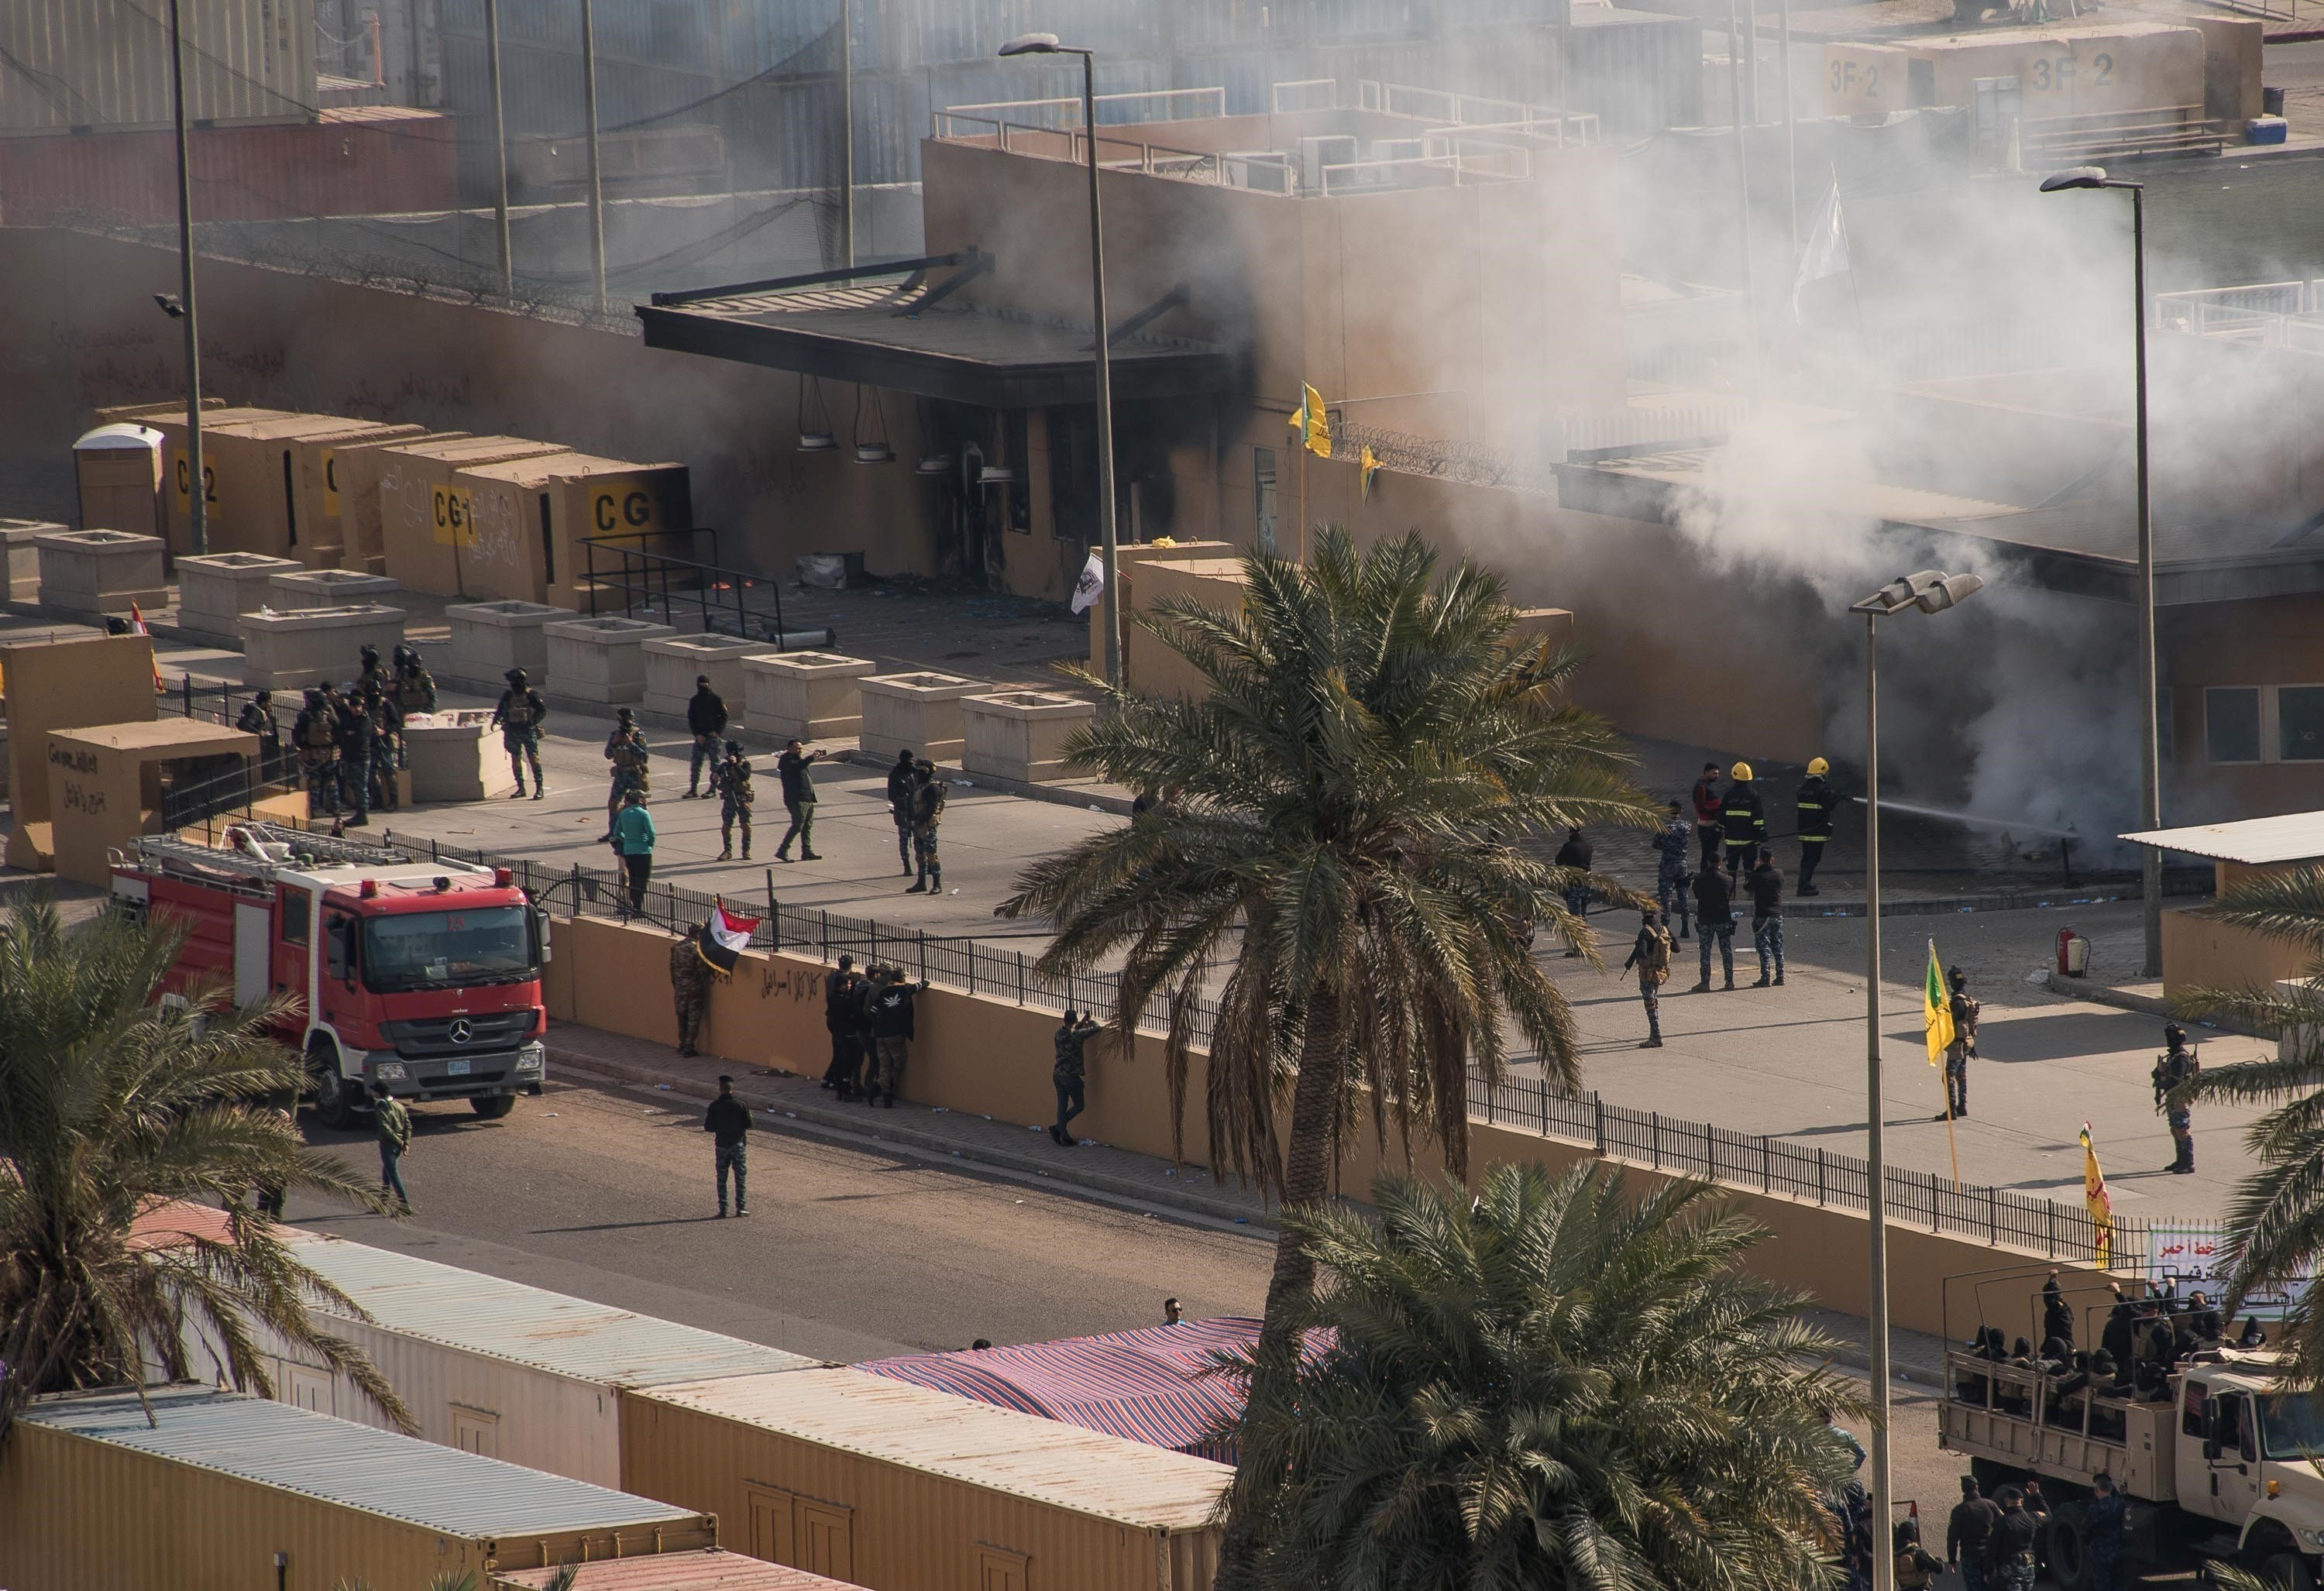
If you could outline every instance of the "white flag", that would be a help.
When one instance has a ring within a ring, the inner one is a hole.
[[[1846,232],[1841,212],[1839,189],[1836,182],[1831,188],[1808,234],[1796,274],[1793,294],[1793,306],[1795,320],[1800,315],[1800,295],[1809,282],[1848,272],[1851,269]]]
[[[1105,588],[1106,582],[1102,551],[1093,549],[1078,578],[1071,601],[1071,612],[1077,615],[1084,612],[1098,602]]]

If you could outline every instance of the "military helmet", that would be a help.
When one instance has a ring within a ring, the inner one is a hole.
[[[734,757],[742,755],[743,750],[742,744],[737,740],[731,739],[725,741],[725,750],[728,756]]]
[[[933,777],[936,771],[935,765],[927,759],[919,759],[914,762],[915,770],[923,776]]]
[[[512,686],[521,687],[526,685],[528,677],[525,670],[521,667],[513,667],[504,673],[504,677]]]
[[[359,657],[366,665],[376,666],[380,655],[375,644],[365,643],[359,648]]]
[[[320,706],[326,699],[323,691],[318,688],[307,688],[304,693],[305,706],[311,709]]]
[[[1753,780],[1754,775],[1749,763],[1738,760],[1731,767],[1729,778],[1738,782],[1748,782]]]
[[[1810,776],[1820,777],[1829,774],[1829,763],[1823,757],[1818,757],[1811,759],[1807,766],[1807,771]]]
[[[617,721],[624,725],[634,722],[634,713],[632,708],[624,706],[617,710]]]

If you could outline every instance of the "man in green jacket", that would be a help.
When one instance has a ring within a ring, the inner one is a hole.
[[[621,806],[613,823],[611,841],[625,872],[630,914],[641,915],[646,890],[650,879],[653,852],[657,839],[656,829],[641,792],[632,787],[622,794]]]
[[[374,1082],[374,1115],[380,1155],[383,1192],[392,1192],[408,1214],[410,1209],[410,1203],[400,1175],[400,1161],[411,1137],[411,1123],[406,1108],[392,1098],[385,1081]]]

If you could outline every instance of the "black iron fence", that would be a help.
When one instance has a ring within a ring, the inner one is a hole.
[[[798,645],[827,646],[835,643],[829,629],[791,632],[785,619],[779,580],[718,565],[715,532],[696,532],[713,535],[711,563],[677,556],[641,543],[640,536],[619,535],[583,538],[583,586],[589,595],[589,614],[635,617],[641,610],[669,623],[689,611],[704,632],[770,641],[779,651]],[[682,533],[654,533],[659,538]]]
[[[1600,1154],[1727,1186],[1860,1213],[1868,1207],[1869,1167],[1865,1159],[1776,1137],[1609,1104],[1596,1094],[1564,1091],[1537,1075],[1513,1075],[1492,1086],[1473,1070],[1469,1080],[1471,1117],[1591,1149]],[[936,934],[779,901],[770,874],[763,893],[749,897],[705,893],[663,882],[650,888],[638,918],[681,933],[702,923],[721,901],[739,915],[758,917],[752,948],[807,954],[829,964],[845,953],[862,965],[885,961],[934,984],[1047,1009],[1113,1010],[1118,982],[1110,971],[1056,978],[1039,970],[1035,957],[960,935]],[[2085,1208],[1891,1165],[1884,1180],[1891,1221],[2064,1260],[2089,1264],[2096,1255],[2100,1230]],[[440,842],[406,839],[407,851],[507,869],[533,898],[569,914],[631,918],[623,878],[613,869],[553,865]],[[186,714],[233,722],[249,694],[240,687],[188,679],[171,694]],[[2152,1228],[2135,1217],[2114,1222],[2109,1259],[2116,1270],[2144,1271],[2152,1258]],[[1202,1001],[1192,1015],[1194,1041],[1208,1044],[1217,1015],[1214,1004]],[[1160,1031],[1167,1016],[1158,1001],[1143,1015],[1139,1026]],[[219,788],[217,811],[235,810],[235,793]]]

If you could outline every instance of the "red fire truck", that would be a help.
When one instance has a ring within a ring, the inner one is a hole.
[[[217,848],[171,836],[143,838],[115,856],[111,891],[116,904],[189,922],[192,930],[171,974],[171,993],[197,978],[231,987],[237,1006],[274,994],[296,998],[281,1035],[302,1048],[318,1114],[327,1127],[352,1127],[380,1081],[396,1097],[417,1101],[465,1099],[485,1118],[506,1117],[519,1093],[541,1093],[546,1021],[539,974],[549,951],[547,916],[512,884],[509,872],[327,835],[253,823],[232,827]]]

